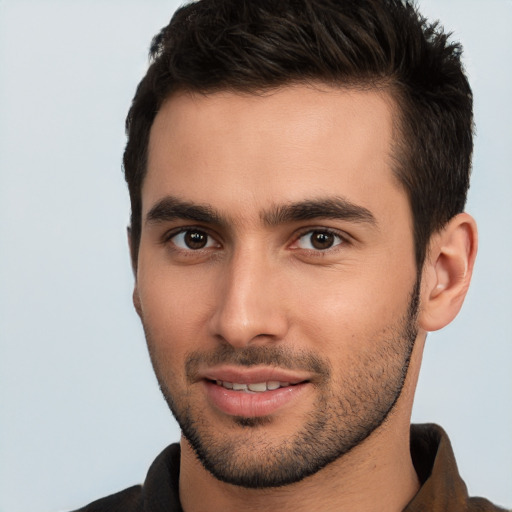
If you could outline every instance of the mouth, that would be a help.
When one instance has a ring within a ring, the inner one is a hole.
[[[253,393],[262,393],[292,386],[302,383],[302,382],[295,383],[276,381],[267,381],[251,383],[242,383],[218,380],[210,381],[210,382],[229,390],[240,392]]]
[[[268,416],[280,412],[284,412],[292,402],[294,403],[311,388],[311,382],[308,375],[300,375],[294,372],[275,369],[244,369],[246,370],[224,368],[210,371],[202,376],[202,380],[207,400],[214,409],[226,415],[246,418]]]
[[[311,372],[302,371],[276,367],[262,366],[245,367],[225,365],[214,367],[206,368],[199,371],[196,376],[197,380],[206,380],[230,390],[241,391],[245,391],[262,392],[298,384],[310,380],[315,377]]]

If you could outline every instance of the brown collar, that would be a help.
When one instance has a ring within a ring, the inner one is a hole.
[[[453,451],[448,436],[442,428],[434,424],[411,425],[411,456],[422,487],[403,511],[405,512],[497,512],[505,510],[494,505],[484,498],[470,498],[465,484],[459,474]]]

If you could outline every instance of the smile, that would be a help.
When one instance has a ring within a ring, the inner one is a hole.
[[[244,383],[221,380],[204,379],[203,383],[208,402],[217,410],[225,415],[250,418],[255,417],[268,416],[278,412],[288,407],[307,391],[311,384],[307,381],[292,382],[271,380],[256,382]]]
[[[216,384],[225,388],[225,389],[244,392],[249,392],[260,393],[290,386],[290,382],[269,381],[265,382],[253,383],[239,383],[226,381],[216,380]]]

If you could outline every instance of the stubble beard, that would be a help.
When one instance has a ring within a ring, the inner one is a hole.
[[[163,396],[177,421],[183,434],[205,469],[220,481],[247,488],[269,488],[290,485],[316,473],[360,444],[385,422],[402,393],[417,333],[417,319],[420,281],[418,277],[413,289],[406,314],[396,325],[387,330],[386,339],[371,340],[378,349],[370,355],[361,356],[350,364],[350,369],[338,382],[333,383],[329,364],[312,353],[297,353],[273,346],[251,346],[237,351],[229,346],[220,347],[215,353],[206,354],[198,352],[189,355],[186,364],[189,381],[196,365],[201,362],[225,362],[249,367],[258,364],[307,370],[323,377],[317,385],[316,407],[305,417],[302,428],[276,443],[268,438],[267,428],[271,428],[273,421],[271,417],[244,418],[235,416],[232,420],[237,435],[230,435],[233,430],[224,432],[208,422],[187,398],[186,391],[179,395],[168,388],[154,352],[150,349],[151,358]],[[145,328],[148,346],[152,346],[148,332]]]

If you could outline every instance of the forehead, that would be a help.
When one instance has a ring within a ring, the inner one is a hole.
[[[228,92],[221,92],[205,95],[183,92],[174,95],[165,102],[156,117],[150,134],[147,175],[142,190],[143,214],[165,194],[195,202],[207,203],[226,211],[244,206],[244,212],[261,210],[273,205],[332,195],[347,197],[353,202],[366,206],[376,201],[386,207],[386,193],[405,195],[392,173],[392,152],[394,132],[394,102],[387,92],[372,90],[340,89],[323,86],[295,85],[257,95]],[[390,205],[395,197],[388,197]]]

